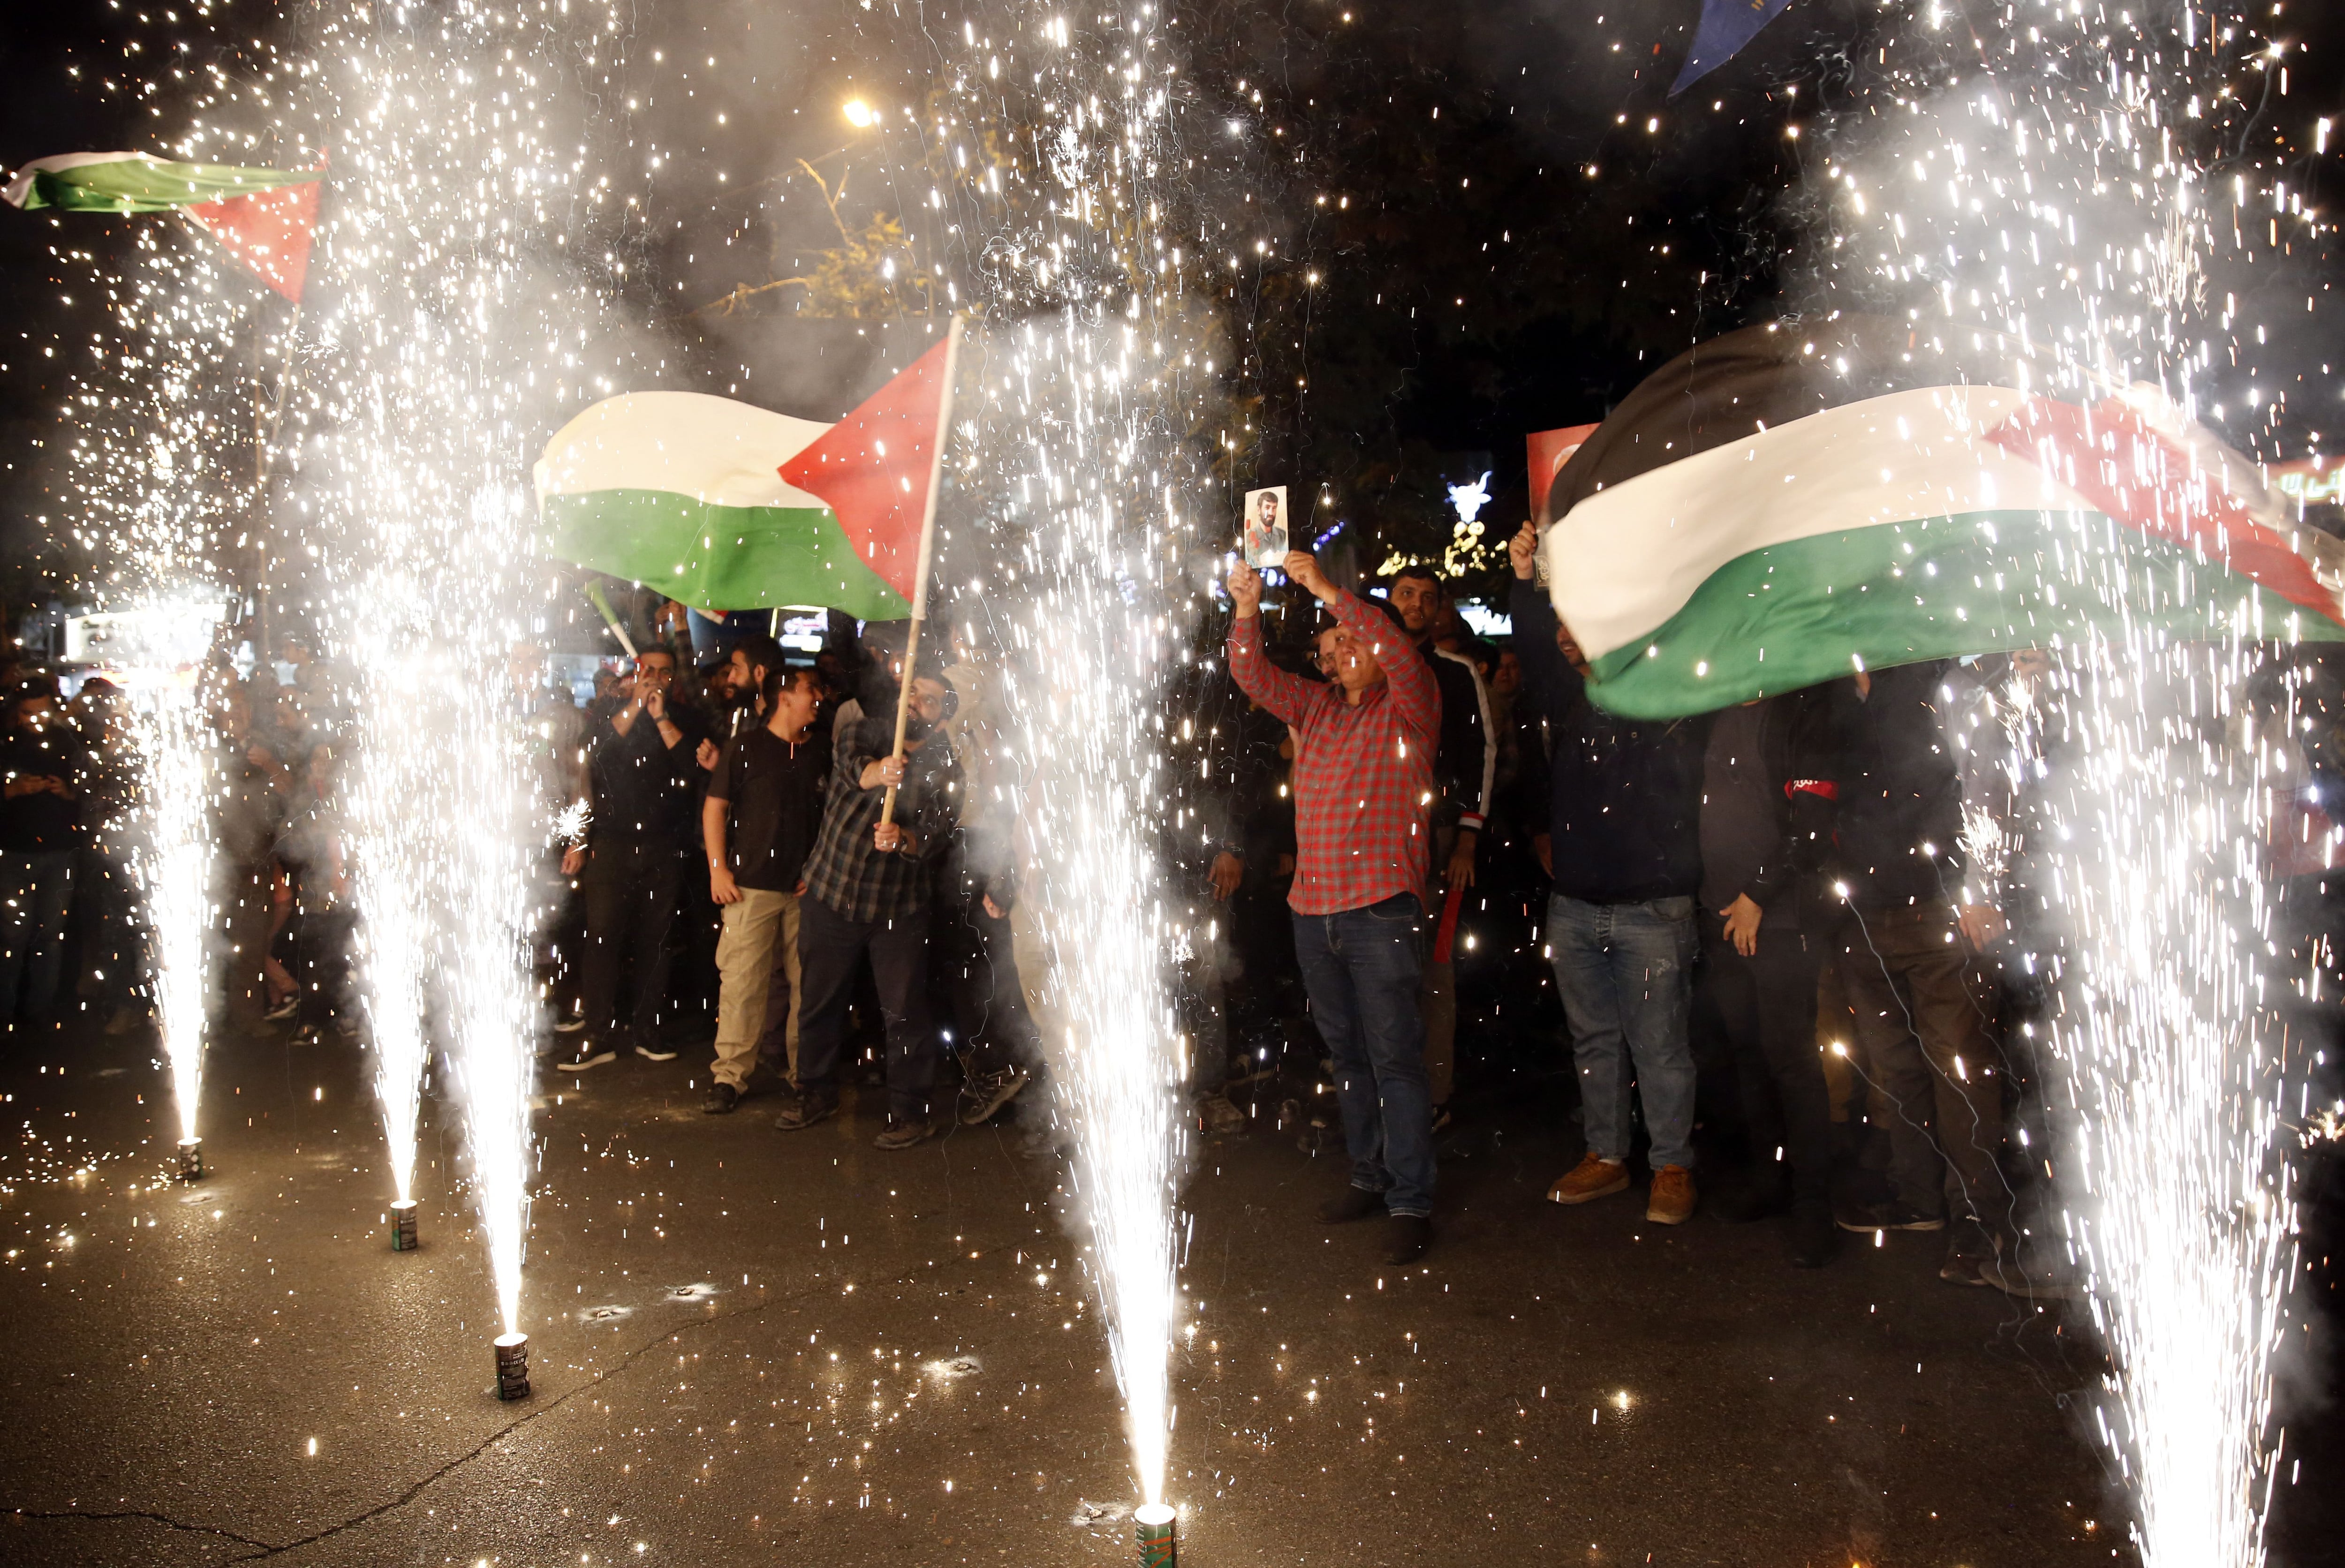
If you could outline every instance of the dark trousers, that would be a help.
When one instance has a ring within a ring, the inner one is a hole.
[[[1423,1217],[1431,1213],[1436,1178],[1420,1003],[1423,911],[1415,895],[1402,894],[1366,907],[1328,915],[1294,915],[1296,951],[1315,1021],[1333,1057],[1354,1188],[1384,1194],[1390,1214]]]
[[[1705,962],[1700,985],[1732,1066],[1751,1158],[1764,1170],[1779,1157],[1789,1168],[1794,1205],[1820,1209],[1826,1206],[1832,1154],[1829,1099],[1815,1039],[1818,981],[1823,956],[1822,939],[1762,922],[1754,954],[1746,958],[1724,937],[1721,917],[1706,909],[1702,914]]]
[[[851,920],[810,893],[800,899],[799,938],[800,981],[804,990],[800,1010],[799,1086],[810,1094],[835,1093],[858,958],[868,954],[885,1024],[889,1116],[898,1123],[926,1118],[938,1065],[926,995],[929,913],[924,907],[897,919]]]
[[[1880,912],[1851,911],[1839,934],[1838,963],[1853,1016],[1861,1068],[1890,1104],[1891,1179],[1900,1200],[1925,1213],[1943,1213],[1954,1229],[1954,1246],[1965,1252],[2011,1240],[2012,1192],[1997,1161],[2003,1138],[2002,1059],[1995,1037],[1995,995],[1947,903]]]
[[[650,1044],[666,998],[671,967],[669,944],[678,910],[683,859],[671,845],[619,841],[595,845],[582,880],[587,918],[584,970],[584,1015],[592,1041],[615,1047],[625,1036],[637,1044]],[[622,976],[633,976],[633,1006],[624,1024],[618,1009]]]
[[[27,1021],[43,1021],[53,1010],[60,984],[75,855],[71,850],[0,853],[0,1027],[15,1022],[20,1007]]]

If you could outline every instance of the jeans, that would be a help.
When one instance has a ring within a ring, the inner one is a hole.
[[[1637,903],[1593,904],[1554,893],[1549,899],[1546,934],[1579,1077],[1587,1150],[1607,1160],[1624,1160],[1629,1151],[1631,1083],[1643,1102],[1652,1168],[1692,1166],[1691,1131],[1696,1097],[1696,1072],[1688,1035],[1691,962],[1697,940],[1692,898],[1681,896]]]
[[[0,1027],[15,1022],[20,1006],[27,1021],[40,1020],[52,1010],[60,984],[74,855],[70,850],[0,853]]]
[[[1873,913],[1853,911],[1840,932],[1838,965],[1853,1014],[1860,1066],[1890,1104],[1891,1177],[1901,1203],[1954,1222],[1954,1249],[1974,1256],[2012,1239],[2012,1192],[1996,1161],[2003,1137],[2001,1056],[1993,1035],[1995,994],[1946,903]]]
[[[1436,1181],[1423,1023],[1419,1009],[1423,909],[1414,895],[1402,894],[1366,907],[1327,915],[1294,915],[1297,957],[1315,1024],[1333,1057],[1347,1152],[1353,1160],[1352,1187],[1385,1195],[1387,1211],[1396,1216],[1430,1216]]]
[[[648,1046],[666,999],[672,963],[668,945],[677,916],[683,867],[678,852],[671,845],[655,842],[616,841],[595,845],[583,877],[586,926],[583,1013],[592,1041],[615,1047],[623,1035]],[[622,972],[631,967],[635,986],[628,1021],[622,1023],[618,1005]]]
[[[835,1094],[858,959],[868,952],[879,996],[887,1039],[887,1074],[890,1119],[901,1123],[927,1118],[939,1057],[929,1021],[926,987],[929,914],[924,908],[893,920],[851,921],[810,893],[800,897],[798,930],[802,993],[799,1030],[798,1082],[808,1094]]]
[[[1771,1164],[1777,1149],[1790,1168],[1792,1198],[1798,1208],[1815,1209],[1826,1207],[1832,1155],[1829,1098],[1816,1038],[1817,995],[1824,943],[1818,937],[1762,920],[1754,955],[1745,957],[1725,938],[1721,917],[1705,910],[1701,991],[1713,1010],[1732,1064],[1752,1161],[1764,1168]]]
[[[789,1066],[794,1069],[798,1038],[801,970],[798,955],[799,896],[790,892],[741,887],[739,901],[723,907],[722,932],[715,953],[720,985],[713,1080],[744,1089],[757,1065],[761,1040],[768,1031],[774,980],[778,977],[786,989],[779,1018]]]

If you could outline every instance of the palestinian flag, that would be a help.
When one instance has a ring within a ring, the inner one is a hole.
[[[1689,352],[1634,391],[1557,476],[1542,546],[1556,609],[1592,664],[1594,701],[1631,717],[1680,717],[1885,665],[2153,632],[2178,637],[2345,641],[2345,546],[2293,521],[2254,468],[2154,392],[2138,389],[2085,407],[1966,379],[1901,322],[1847,318],[1815,331],[1786,324],[1743,330]]]
[[[696,609],[745,610],[809,604],[838,609],[868,621],[909,616],[920,578],[919,536],[937,469],[950,352],[949,340],[940,342],[835,426],[797,419],[725,398],[689,392],[636,393],[608,399],[589,408],[554,435],[534,471],[549,553],[561,560],[639,582]]]
[[[294,171],[168,162],[137,151],[59,155],[37,159],[16,171],[0,193],[10,204],[25,210],[49,209],[119,215],[178,211],[203,228],[273,289],[298,303],[302,292],[315,228],[322,171]]]

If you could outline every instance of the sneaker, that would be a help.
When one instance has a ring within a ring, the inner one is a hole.
[[[963,1102],[959,1118],[962,1125],[978,1126],[990,1120],[1015,1098],[1030,1080],[1029,1073],[1012,1066],[991,1073],[982,1073],[965,1081],[962,1092]]]
[[[920,1144],[935,1135],[939,1129],[935,1122],[926,1118],[897,1122],[880,1132],[874,1139],[874,1147],[882,1150],[894,1151],[907,1149]]]
[[[1648,1221],[1670,1225],[1681,1224],[1692,1216],[1698,1198],[1690,1170],[1681,1166],[1669,1165],[1655,1173],[1649,1191]]]
[[[838,1108],[835,1093],[814,1091],[806,1094],[784,1108],[777,1117],[774,1125],[778,1130],[802,1130],[830,1118]]]
[[[1216,1092],[1198,1097],[1194,1103],[1194,1108],[1206,1131],[1216,1134],[1230,1134],[1244,1131],[1248,1118],[1227,1097],[1225,1093]]]
[[[1975,1260],[1978,1284],[1996,1289],[2013,1297],[2030,1300],[2076,1300],[2082,1293],[2075,1280],[2028,1257],[2010,1251],[2001,1251],[1994,1257]]]
[[[633,1047],[636,1055],[648,1060],[661,1062],[675,1059],[678,1053],[671,1049],[662,1049],[650,1046],[639,1044]]]
[[[294,1017],[299,1007],[299,995],[295,994],[274,1005],[263,1014],[264,1020],[270,1022],[283,1021]]]
[[[558,1019],[553,1026],[554,1032],[564,1034],[570,1034],[583,1031],[586,1026],[586,1020],[583,1015],[570,1015]]]
[[[1405,1266],[1418,1259],[1430,1246],[1432,1229],[1428,1217],[1410,1215],[1394,1215],[1387,1221],[1387,1263],[1397,1266]]]
[[[1943,1217],[1928,1214],[1899,1201],[1882,1203],[1843,1203],[1836,1206],[1834,1220],[1841,1229],[1862,1234],[1888,1230],[1934,1232],[1945,1229]]]
[[[554,1069],[558,1072],[579,1072],[611,1063],[616,1059],[616,1050],[606,1048],[596,1050],[591,1045],[584,1047],[577,1057],[557,1063]]]
[[[1342,1224],[1363,1219],[1386,1210],[1383,1194],[1348,1186],[1342,1195],[1323,1203],[1319,1209],[1320,1218],[1328,1224]]]
[[[736,1108],[742,1098],[739,1088],[730,1083],[716,1082],[704,1098],[702,1111],[707,1115],[728,1115]]]
[[[1560,1204],[1576,1205],[1626,1189],[1630,1182],[1623,1161],[1603,1159],[1590,1153],[1550,1188],[1548,1198]]]
[[[1950,1251],[1944,1259],[1939,1273],[1941,1280],[1964,1287],[1984,1288],[1989,1282],[1981,1275],[1981,1260],[1957,1252]]]

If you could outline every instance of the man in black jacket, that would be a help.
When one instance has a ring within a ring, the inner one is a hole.
[[[1819,896],[1821,865],[1831,841],[1836,769],[1824,692],[1806,690],[1740,705],[1713,715],[1704,762],[1700,834],[1701,855],[1702,997],[1716,1019],[1733,1065],[1752,1164],[1748,1186],[1735,1193],[1713,1196],[1713,1208],[1731,1219],[1751,1219],[1791,1208],[1790,1259],[1797,1268],[1820,1268],[1829,1258],[1833,1232],[1829,1194],[1832,1147],[1828,1094],[1815,1045],[1816,990],[1832,917]]]
[[[1832,687],[1841,755],[1834,890],[1848,905],[1838,938],[1838,966],[1852,1007],[1862,1065],[1895,1108],[1890,1125],[1893,1199],[1842,1210],[1840,1225],[1853,1231],[1952,1229],[1941,1277],[1964,1286],[1992,1285],[2019,1295],[2064,1295],[2069,1289],[2020,1261],[2009,1187],[1996,1160],[2003,1139],[2003,1070],[1994,1027],[1995,996],[1978,956],[2004,927],[1998,911],[1964,898],[1964,797],[1959,764],[1944,726],[1961,675],[1943,660],[1863,673]]]
[[[1433,566],[1418,563],[1401,568],[1390,582],[1387,600],[1399,614],[1405,630],[1435,674],[1442,703],[1439,743],[1435,760],[1436,798],[1430,820],[1436,897],[1475,885],[1477,849],[1490,807],[1499,748],[1484,678],[1468,656],[1436,646],[1435,639],[1449,604],[1447,584]],[[1428,953],[1424,963],[1420,996],[1426,1032],[1425,1055],[1436,1132],[1447,1125],[1454,1079],[1456,1017],[1455,966]],[[1437,926],[1441,912],[1431,912]]]
[[[1587,1154],[1550,1191],[1552,1200],[1575,1205],[1626,1189],[1632,1071],[1651,1139],[1648,1219],[1674,1225],[1690,1217],[1696,1196],[1691,1174],[1696,1075],[1687,1033],[1690,974],[1696,948],[1695,902],[1702,871],[1697,831],[1708,717],[1661,723],[1628,722],[1594,706],[1587,693],[1585,662],[1532,579],[1537,540],[1528,522],[1508,546],[1514,576],[1511,612],[1526,690],[1549,721],[1552,741],[1548,859],[1554,876],[1546,935],[1579,1073]]]
[[[638,656],[616,712],[594,722],[587,744],[592,807],[584,842],[565,852],[563,875],[584,874],[586,930],[583,1009],[587,1031],[575,1053],[559,1070],[578,1071],[611,1061],[623,1037],[644,1057],[661,1061],[674,1057],[655,1033],[667,994],[671,962],[668,942],[677,915],[684,867],[696,837],[697,724],[668,703],[676,657],[665,648],[645,648]],[[633,971],[634,1002],[623,1023],[618,1006],[622,974]]]

